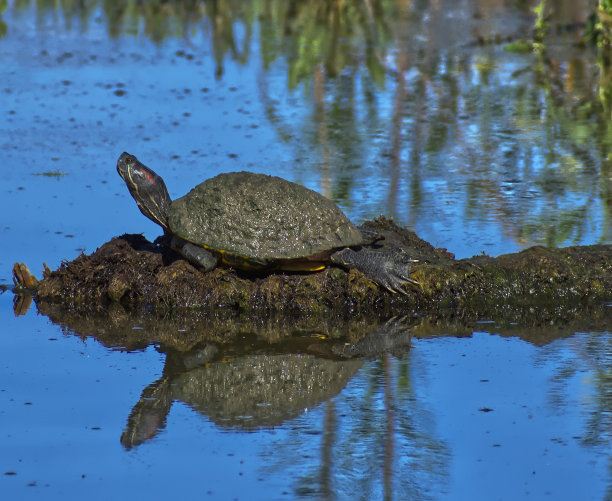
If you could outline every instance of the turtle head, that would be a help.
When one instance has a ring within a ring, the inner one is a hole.
[[[164,182],[162,178],[153,171],[140,162],[135,156],[124,152],[119,158],[117,164],[117,170],[119,174],[125,182],[132,196],[138,205],[141,212],[147,217],[164,228],[165,232],[169,230],[168,225],[168,211],[171,203],[171,199]]]

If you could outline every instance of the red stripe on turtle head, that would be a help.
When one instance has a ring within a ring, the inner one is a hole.
[[[135,160],[134,163],[134,170],[144,177],[148,182],[154,185],[156,184],[156,178],[157,176],[153,173],[145,166],[139,162]]]
[[[152,184],[156,184],[156,180],[154,175],[147,170],[143,169],[143,172],[148,181]]]

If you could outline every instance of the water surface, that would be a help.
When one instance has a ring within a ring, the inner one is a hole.
[[[39,275],[44,261],[52,268],[127,231],[156,238],[161,230],[141,215],[114,168],[120,152],[130,151],[163,176],[173,198],[215,173],[241,169],[283,176],[332,197],[356,223],[384,214],[458,256],[514,252],[529,246],[611,243],[608,121],[598,109],[598,85],[604,80],[594,51],[577,45],[581,32],[567,27],[587,18],[583,2],[561,2],[551,18],[553,29],[544,52],[505,52],[503,43],[529,34],[534,19],[530,6],[511,2],[230,2],[183,3],[91,2],[82,4],[14,1],[1,13],[0,163],[0,284],[9,284],[12,262],[24,261]],[[217,499],[608,499],[612,491],[610,476],[610,304],[588,325],[503,326],[492,319],[473,325],[426,326],[427,319],[414,320],[412,344],[379,357],[347,360],[318,356],[310,347],[332,336],[325,325],[297,332],[283,327],[263,335],[250,320],[240,317],[241,338],[198,345],[184,353],[160,344],[107,343],[101,332],[129,314],[117,309],[94,328],[52,322],[33,307],[24,317],[13,316],[11,293],[0,294],[0,491],[8,499],[94,499],[184,496]],[[178,332],[185,327],[179,318],[163,325]],[[139,440],[126,440],[138,422]]]

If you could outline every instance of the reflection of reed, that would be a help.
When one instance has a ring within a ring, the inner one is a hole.
[[[346,479],[344,483],[337,481],[341,493],[350,498],[367,499],[427,499],[432,485],[442,486],[447,481],[449,460],[447,446],[433,434],[433,418],[424,408],[413,387],[410,375],[411,356],[403,360],[397,360],[389,354],[384,354],[377,361],[360,372],[365,384],[357,406],[347,409],[341,402],[341,397],[336,397],[336,406],[340,414],[350,416],[345,424],[350,428],[343,434],[338,432],[336,462],[345,465],[342,476]]]
[[[585,391],[581,389],[581,402],[584,412],[588,414],[584,432],[580,438],[582,446],[590,448],[601,448],[608,456],[608,462],[612,467],[612,456],[604,451],[609,451],[612,440],[612,368],[612,339],[609,332],[593,332],[586,334],[577,334],[567,342],[571,351],[571,356],[564,356],[556,353],[562,345],[550,345],[547,349],[546,357],[552,355],[562,360],[552,379],[553,384],[550,398],[554,407],[562,410],[568,406],[568,401],[573,403],[572,395],[567,396],[568,381],[580,375],[581,385],[588,384],[592,389]],[[602,499],[612,499],[612,479],[608,479],[608,486],[606,494]]]
[[[330,176],[331,164],[329,150],[329,141],[327,123],[325,116],[325,75],[323,67],[320,63],[314,69],[314,73],[313,77],[314,83],[314,122],[317,133],[317,141],[322,157],[322,161],[320,170],[321,174],[320,188],[320,192],[328,198],[333,198]]]
[[[332,480],[332,471],[334,463],[333,453],[337,444],[336,445],[337,418],[335,405],[333,399],[329,399],[325,405],[325,410],[323,428],[323,438],[321,451],[320,484],[320,491],[321,499],[335,499],[336,497],[333,489]]]
[[[383,472],[383,499],[388,500],[393,499],[394,447],[395,428],[394,417],[394,405],[392,375],[390,359],[389,355],[385,353],[382,358],[383,363],[384,385],[384,395],[386,426],[384,451]]]
[[[399,0],[399,11],[396,29],[398,42],[397,46],[396,63],[397,74],[396,79],[395,94],[393,104],[393,111],[391,119],[391,168],[387,210],[392,217],[397,217],[397,205],[398,191],[400,187],[401,169],[403,121],[406,96],[406,80],[405,75],[408,68],[408,43],[407,34],[404,28],[407,24],[407,14],[408,6],[406,2]]]
[[[298,159],[306,152],[319,157],[311,163],[322,166],[322,192],[350,206],[353,185],[367,168],[378,169],[382,155],[390,152],[389,169],[380,176],[388,179],[387,212],[413,225],[421,219],[419,209],[440,210],[439,197],[466,210],[460,217],[483,223],[495,222],[503,232],[521,246],[536,243],[556,245],[590,239],[608,243],[612,234],[611,184],[607,157],[612,148],[612,88],[610,48],[598,48],[597,59],[587,51],[570,58],[545,40],[538,54],[505,59],[493,51],[472,46],[475,40],[494,40],[499,24],[494,18],[500,11],[509,16],[501,2],[474,1],[469,7],[445,0],[416,3],[405,0],[344,2],[328,0],[233,2],[229,0],[140,2],[135,0],[78,2],[36,2],[38,23],[52,21],[87,30],[101,6],[110,36],[138,35],[160,44],[170,37],[189,39],[202,32],[209,37],[216,78],[222,78],[228,58],[243,63],[249,60],[255,32],[264,75],[276,60],[286,65],[288,93],[298,88],[310,102],[312,113],[301,117],[288,107],[265,106],[282,139],[294,143]],[[556,24],[585,22],[590,13],[587,3],[565,2],[550,10]],[[456,40],[445,32],[450,18],[462,24],[450,30],[467,34],[483,30],[490,36],[466,35]],[[399,205],[402,183],[408,186],[410,204]],[[526,24],[522,28],[532,28],[536,18],[525,4]],[[609,26],[605,10],[600,11],[600,36]],[[595,237],[589,226],[595,217],[602,222]],[[33,2],[14,2],[14,11],[28,8]],[[377,170],[367,182],[377,183]]]

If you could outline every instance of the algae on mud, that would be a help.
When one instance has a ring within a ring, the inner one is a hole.
[[[431,315],[453,310],[471,318],[519,317],[534,306],[551,314],[561,308],[571,310],[575,305],[600,305],[612,298],[612,245],[600,245],[559,248],[532,247],[521,252],[492,258],[484,255],[458,260],[443,249],[436,249],[413,233],[382,217],[363,225],[384,234],[379,251],[396,253],[418,260],[412,267],[412,275],[422,287],[410,290],[406,296],[387,292],[356,270],[345,271],[331,266],[318,273],[279,273],[255,274],[220,268],[204,274],[163,244],[163,236],[152,244],[140,235],[125,235],[111,240],[91,255],[81,255],[71,262],[63,263],[57,271],[44,271],[43,278],[35,286],[35,301],[68,303],[73,311],[100,311],[117,302],[129,309],[142,305],[161,311],[194,307],[214,310],[225,309],[237,312],[264,312],[274,311],[317,314],[328,311],[372,314],[379,318],[407,314]]]

